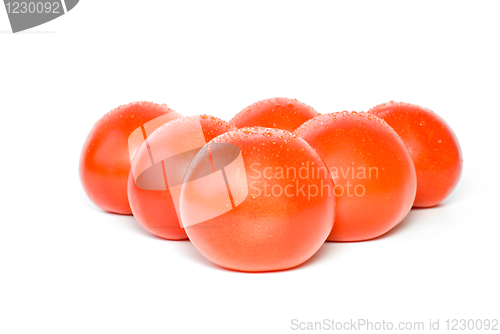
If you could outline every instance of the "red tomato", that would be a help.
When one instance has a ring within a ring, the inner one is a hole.
[[[323,161],[305,141],[284,130],[257,127],[231,131],[212,140],[199,152],[192,162],[184,179],[180,202],[182,220],[191,242],[209,260],[225,268],[242,271],[268,271],[288,269],[299,265],[309,259],[323,244],[333,226],[335,203],[332,179]]]
[[[447,197],[455,187],[460,179],[463,163],[461,149],[457,138],[448,124],[436,114],[430,110],[419,106],[406,103],[391,102],[372,107],[368,112],[386,121],[399,135],[407,147],[415,166],[417,177],[417,189],[414,207],[429,207],[437,205]]]
[[[228,123],[216,117],[204,115],[176,119],[165,124],[149,135],[134,157],[128,183],[128,195],[133,214],[143,228],[153,234],[162,238],[173,240],[187,239],[187,235],[181,226],[177,214],[180,191],[184,175],[191,160],[204,145],[215,137],[228,131],[237,129]]]
[[[393,129],[377,117],[361,112],[341,112],[319,116],[305,123],[295,131],[295,134],[307,141],[324,160],[329,168],[336,185],[337,205],[335,224],[328,238],[329,241],[360,241],[375,238],[385,233],[402,221],[411,208],[416,193],[416,174],[411,158],[402,141]]]
[[[130,160],[128,142],[129,137],[132,132],[145,123],[162,115],[169,115],[171,119],[183,117],[166,106],[148,102],[135,102],[117,108],[111,111],[104,116],[94,125],[87,138],[82,149],[79,169],[81,181],[87,194],[94,204],[106,211],[122,214],[131,214],[127,193],[127,184],[130,167]]]
[[[257,102],[249,106],[234,116],[230,122],[239,128],[256,126],[272,128],[277,128],[289,131],[293,131],[304,122],[320,114],[309,106],[295,99],[281,98],[272,98]]]

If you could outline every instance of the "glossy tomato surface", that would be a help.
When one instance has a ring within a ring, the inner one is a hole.
[[[329,241],[361,241],[375,238],[385,233],[402,221],[412,207],[416,190],[416,174],[411,158],[403,142],[392,128],[375,116],[361,112],[340,112],[319,116],[303,124],[295,133],[309,143],[324,160],[329,168],[336,185],[337,206],[335,224],[328,238]]]
[[[409,151],[414,163],[417,175],[417,190],[414,207],[432,207],[444,200],[453,190],[460,179],[463,163],[461,149],[457,138],[450,126],[440,117],[431,110],[412,104],[392,101],[372,108],[368,112],[384,120],[399,134]]]
[[[236,128],[228,123],[216,117],[204,115],[176,119],[164,124],[147,137],[146,141],[140,147],[132,163],[132,171],[129,176],[128,193],[131,208],[134,215],[143,228],[159,237],[172,240],[187,239],[186,234],[180,223],[178,213],[178,202],[183,178],[189,164],[200,149],[209,141],[219,135]]]
[[[147,122],[162,116],[166,119],[175,119],[183,116],[165,106],[148,102],[136,102],[116,108],[104,115],[92,128],[82,148],[79,167],[80,179],[85,190],[92,202],[105,211],[122,214],[132,214],[127,195],[127,185],[130,168],[130,152],[128,143],[129,137],[133,131]]]
[[[334,223],[335,200],[333,193],[333,181],[323,161],[306,142],[287,131],[258,127],[253,127],[231,131],[212,140],[197,154],[186,174],[180,200],[182,220],[189,238],[197,249],[209,260],[225,268],[242,271],[270,271],[288,269],[299,265],[309,259],[322,245],[330,232]]]
[[[255,126],[273,128],[277,128],[289,131],[293,131],[303,123],[308,120],[319,115],[319,113],[311,107],[295,99],[283,98],[272,98],[257,102],[245,108],[232,118],[231,122],[238,128]]]

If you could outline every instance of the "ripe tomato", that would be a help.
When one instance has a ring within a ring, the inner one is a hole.
[[[131,214],[127,193],[127,182],[130,169],[130,154],[128,144],[128,139],[132,132],[145,123],[158,117],[165,115],[169,119],[183,117],[166,106],[148,102],[135,102],[117,108],[109,112],[94,125],[87,138],[82,149],[80,160],[79,173],[85,191],[94,204],[106,211],[122,214]]]
[[[194,158],[185,176],[180,199],[182,222],[192,243],[207,259],[225,268],[242,271],[268,271],[288,269],[299,265],[311,257],[325,241],[333,226],[335,205],[335,197],[333,193],[333,181],[323,161],[305,141],[284,130],[256,127],[231,131],[212,140]]]
[[[372,107],[368,112],[386,121],[399,135],[405,144],[413,160],[417,175],[417,192],[413,207],[429,207],[437,205],[451,193],[460,179],[463,163],[461,149],[457,138],[449,125],[441,118],[429,109],[407,103],[401,103],[391,102]]]
[[[236,128],[228,123],[216,117],[204,115],[176,119],[164,124],[148,136],[137,152],[133,160],[128,183],[128,194],[131,208],[134,215],[143,228],[153,234],[162,238],[173,240],[187,239],[187,236],[178,219],[178,204],[183,177],[189,164],[198,151],[209,141],[219,135]]]
[[[309,143],[324,160],[329,168],[336,185],[337,205],[335,224],[328,238],[329,241],[360,241],[375,238],[389,231],[405,217],[411,208],[416,193],[416,174],[411,158],[402,141],[392,128],[376,117],[362,112],[342,112],[319,116],[305,123],[294,132]]]
[[[239,128],[256,126],[272,128],[277,128],[289,131],[293,131],[304,122],[320,114],[311,107],[295,99],[281,98],[272,98],[257,102],[247,107],[237,114],[233,118],[230,122]]]

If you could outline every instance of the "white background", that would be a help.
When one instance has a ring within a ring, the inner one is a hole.
[[[255,1],[97,1],[83,0],[73,10],[61,18],[22,33],[11,34],[6,12],[0,6],[0,95],[1,135],[0,322],[0,333],[291,333],[291,320],[313,321],[367,318],[373,321],[424,321],[441,319],[441,330],[447,318],[500,318],[498,257],[500,248],[499,190],[500,54],[500,2],[417,1],[413,2]],[[187,241],[177,242],[161,240],[143,231],[133,217],[108,214],[95,207],[85,195],[78,176],[79,153],[90,127],[104,114],[118,105],[138,100],[161,102],[185,115],[208,113],[227,119],[254,101],[277,96],[297,98],[323,113],[345,110],[361,111],[390,100],[420,104],[437,112],[450,124],[460,140],[464,158],[464,171],[457,189],[438,208],[413,210],[397,228],[375,241],[356,243],[326,243],[310,261],[291,271],[258,274],[234,273],[211,264]]]

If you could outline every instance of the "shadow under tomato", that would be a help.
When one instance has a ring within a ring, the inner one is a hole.
[[[255,272],[235,270],[225,268],[213,263],[204,257],[187,238],[186,240],[174,241],[164,240],[168,242],[176,242],[179,250],[192,261],[202,266],[221,271],[238,274],[258,274],[262,275],[267,274],[277,274],[283,272],[288,272],[305,268],[312,265],[316,265],[319,263],[326,261],[332,256],[332,252],[339,247],[333,243],[326,243],[307,261],[295,267],[287,269],[270,271],[261,271]]]
[[[121,220],[123,220],[124,224],[123,225],[131,230],[135,233],[137,233],[142,236],[145,237],[153,239],[162,240],[166,240],[161,238],[160,238],[150,233],[140,226],[140,225],[137,221],[134,216],[130,215],[118,215],[111,213],[107,213],[107,214],[119,216]]]
[[[247,274],[257,274],[262,275],[279,274],[285,272],[291,272],[303,269],[331,259],[332,253],[336,253],[339,247],[333,243],[329,243],[325,242],[315,254],[309,259],[303,263],[297,266],[290,268],[278,270],[268,271],[260,271],[254,272],[233,270],[224,268],[217,266],[218,268],[222,270],[236,273]]]
[[[191,261],[199,265],[212,269],[229,272],[235,272],[235,271],[224,268],[217,265],[213,263],[204,257],[194,246],[189,239],[187,239],[176,241],[166,240],[164,241],[168,242],[176,242],[176,248]]]
[[[415,223],[413,222],[421,219],[421,217],[416,217],[419,215],[418,212],[423,211],[439,209],[447,205],[445,200],[445,202],[436,205],[432,207],[413,207],[405,218],[397,225],[393,228],[387,232],[377,237],[371,239],[351,241],[327,241],[326,244],[338,244],[361,243],[382,240],[388,237],[391,237],[396,234],[400,233],[413,227]]]
[[[419,216],[419,212],[433,210],[437,210],[447,205],[445,202],[436,205],[432,207],[413,207],[405,218],[397,225],[392,229],[386,233],[372,240],[382,240],[385,238],[391,237],[397,234],[407,230],[414,227],[414,224],[418,224],[418,221],[422,219]]]
[[[177,251],[188,258],[190,260],[196,263],[212,269],[227,271],[233,271],[221,267],[214,264],[205,258],[198,252],[189,239],[177,240],[170,240],[159,237],[149,232],[140,226],[134,216],[130,215],[121,215],[107,212],[94,206],[94,210],[99,212],[104,215],[112,216],[119,220],[123,223],[122,226],[144,237],[167,243],[173,243]],[[91,202],[88,206],[93,206]]]
[[[446,200],[442,202],[430,207],[412,207],[411,210],[430,210],[447,206],[448,202],[447,200]]]
[[[306,268],[310,266],[318,265],[320,263],[330,260],[332,256],[336,256],[341,247],[337,243],[325,241],[325,242],[320,248],[310,259],[298,266],[291,270]]]
[[[174,243],[177,250],[192,261],[209,268],[224,271],[231,271],[233,270],[226,269],[214,264],[201,255],[192,244],[189,239],[177,240],[170,240],[159,237],[149,232],[140,226],[134,216],[130,215],[123,215],[111,213],[103,210],[97,207],[87,200],[86,205],[93,210],[98,212],[101,214],[113,217],[123,223],[121,226],[130,230],[135,233],[144,237],[167,243]]]

